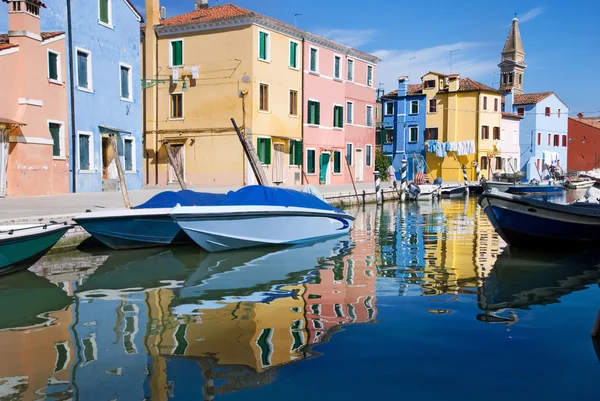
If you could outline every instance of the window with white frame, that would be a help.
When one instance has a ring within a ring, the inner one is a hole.
[[[373,107],[368,105],[367,107],[366,105],[366,126],[368,127],[372,127],[373,125]]]
[[[112,28],[112,0],[98,0],[98,22],[102,25]]]
[[[342,73],[341,68],[342,70],[341,63],[342,60],[340,55],[334,55],[334,78],[337,79],[341,79]]]
[[[134,138],[123,138],[123,147],[124,167],[125,172],[135,172],[135,147]]]
[[[348,59],[347,62],[347,80],[350,81],[354,81],[354,60],[350,59]]]
[[[347,102],[346,105],[346,123],[348,124],[352,124],[354,123],[353,116],[353,102]]]
[[[346,146],[346,162],[348,165],[352,165],[353,163],[353,144],[349,143],[347,143]]]
[[[339,150],[334,150],[333,154],[334,164],[333,173],[336,174],[341,174],[341,151]]]
[[[119,67],[120,79],[120,99],[127,101],[133,101],[132,94],[132,79],[131,75],[132,71],[132,67],[126,64],[120,63]]]
[[[372,146],[368,144],[367,144],[365,148],[366,148],[366,166],[369,167],[372,165]]]
[[[316,164],[315,157],[316,153],[315,149],[307,149],[306,154],[306,159],[307,157],[306,164],[306,173],[309,174],[315,174],[316,168]]]
[[[61,70],[60,53],[56,52],[52,50],[48,50],[48,78],[50,82],[62,84],[61,77]]]
[[[298,50],[299,46],[298,42],[290,40],[289,45],[290,43],[289,56],[290,56],[289,65],[290,68],[297,69],[298,67],[298,60],[299,54]]]
[[[76,52],[77,64],[77,88],[80,90],[89,91],[93,91],[92,76],[92,55],[89,51],[82,49],[77,48]]]
[[[385,103],[385,115],[393,115],[394,111],[394,102],[390,101]]]
[[[317,73],[318,71],[318,59],[319,53],[317,48],[310,47],[310,72],[314,72]]]
[[[270,103],[269,96],[269,85],[265,83],[260,83],[259,86],[259,111],[268,112]]]
[[[419,101],[417,100],[412,100],[410,103],[410,114],[419,114]]]
[[[64,122],[60,121],[56,121],[50,120],[48,123],[48,127],[53,143],[53,158],[65,158],[64,139]]]
[[[270,36],[268,32],[260,30],[259,33],[259,52],[258,56],[259,60],[265,61],[269,61],[270,59]]]
[[[418,142],[418,127],[416,126],[413,126],[409,127],[409,142],[414,143],[414,142]]]
[[[79,156],[78,160],[79,164],[79,171],[92,171],[94,167],[93,160],[93,137],[91,132],[78,131],[78,146]]]
[[[183,39],[175,39],[170,41],[170,67],[179,67],[183,66],[184,62],[183,47]]]
[[[373,66],[368,65],[367,68],[367,86],[373,87]]]

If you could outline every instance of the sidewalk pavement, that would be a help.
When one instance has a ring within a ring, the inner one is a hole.
[[[98,193],[75,193],[56,195],[25,197],[14,197],[0,198],[0,223],[5,222],[31,220],[36,218],[53,219],[68,219],[77,214],[90,210],[96,210],[106,208],[120,208],[124,207],[122,192],[100,192]],[[129,191],[129,198],[132,205],[140,205],[158,193],[168,190],[177,191],[181,188],[177,184],[167,186],[157,186],[147,187],[141,190]],[[325,197],[332,197],[350,195],[354,196],[354,190],[352,184],[344,184],[342,185],[325,185],[317,187]],[[241,188],[236,186],[194,187],[189,189],[204,192],[223,193]],[[364,191],[374,191],[374,183],[357,183],[356,188],[359,195]],[[300,190],[305,186],[290,186],[286,187]],[[390,185],[386,182],[382,182],[381,187],[386,188]]]

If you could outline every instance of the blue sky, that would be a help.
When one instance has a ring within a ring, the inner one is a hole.
[[[520,26],[528,67],[525,72],[524,87],[526,92],[554,91],[569,107],[572,113],[583,112],[587,115],[600,115],[600,79],[595,75],[600,69],[600,2],[589,0],[554,1],[509,0],[502,1],[462,0],[450,1],[430,0],[425,7],[424,2],[349,0],[221,0],[220,4],[233,3],[294,25],[294,14],[301,13],[297,18],[298,27],[374,54],[384,60],[378,67],[378,80],[387,92],[396,89],[396,77],[409,74],[415,84],[426,71],[450,72],[450,50],[461,49],[452,53],[452,71],[497,88],[500,54],[515,12],[520,20]],[[161,5],[166,6],[168,17],[193,10],[195,0],[161,0]],[[6,3],[0,3],[0,30],[6,31]],[[132,0],[140,12],[144,13],[144,0]],[[216,0],[208,0],[211,6],[216,5]]]

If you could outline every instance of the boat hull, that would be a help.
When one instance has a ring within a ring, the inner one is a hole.
[[[73,218],[76,222],[84,228],[90,235],[112,249],[118,250],[173,245],[190,242],[179,226],[168,214],[172,208],[166,209],[149,209],[142,212],[131,210],[87,213]]]
[[[2,235],[0,242],[0,274],[3,274],[25,268],[36,261],[52,248],[71,227],[68,225],[56,225],[49,226],[45,229],[36,229],[15,231],[12,235]]]
[[[588,180],[584,181],[573,181],[567,182],[564,184],[565,188],[572,190],[582,189],[586,189],[591,187],[594,186],[595,182],[591,180]]]
[[[191,239],[204,249],[210,252],[217,252],[229,250],[271,245],[290,245],[307,243],[321,239],[343,235],[349,232],[354,218],[350,215],[313,209],[291,208],[274,206],[266,207],[250,207],[246,208],[223,206],[222,207],[196,208],[176,207],[171,214],[173,218]]]
[[[508,194],[492,193],[485,193],[480,199],[480,203],[492,224],[500,236],[511,246],[525,249],[562,250],[566,251],[584,249],[600,245],[600,208],[552,204],[548,202],[524,198]]]
[[[509,187],[505,192],[510,194],[523,195],[539,195],[554,194],[558,194],[562,193],[565,189],[561,186],[555,185],[518,185]]]
[[[457,186],[455,187],[445,187],[447,188],[442,187],[441,190],[441,198],[458,199],[463,198],[468,196],[469,194],[469,188],[466,186]]]
[[[483,192],[484,191],[490,190],[492,189],[496,189],[501,192],[505,192],[509,187],[514,186],[514,183],[507,182],[493,181],[486,181],[482,183]]]
[[[418,185],[420,192],[416,198],[412,197],[409,192],[409,200],[426,201],[430,201],[440,196],[440,186],[433,184],[424,184]]]

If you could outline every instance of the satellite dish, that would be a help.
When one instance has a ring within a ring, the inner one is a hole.
[[[250,77],[246,75],[244,75],[243,77],[242,75],[241,81],[244,83],[249,83],[250,81]]]

